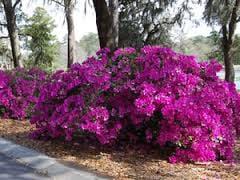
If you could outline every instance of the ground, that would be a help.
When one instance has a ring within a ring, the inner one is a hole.
[[[145,151],[137,149],[133,149],[130,147],[122,148],[116,149],[118,148],[103,147],[98,144],[87,142],[67,142],[60,140],[50,140],[46,141],[34,140],[28,138],[29,133],[32,128],[29,121],[0,120],[0,136],[13,141],[17,143],[34,149],[56,158],[63,163],[73,166],[83,168],[90,171],[94,171],[95,173],[109,176],[115,179],[153,179],[151,180],[160,179],[209,179],[240,179],[240,143],[236,147],[236,153],[235,162],[230,164],[226,164],[222,162],[186,164],[170,164],[165,157],[163,152],[148,149]]]

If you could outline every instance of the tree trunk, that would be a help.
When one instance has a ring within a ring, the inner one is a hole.
[[[21,59],[21,55],[20,50],[19,39],[17,38],[19,38],[17,30],[14,28],[17,28],[13,26],[12,25],[13,31],[9,31],[8,29],[10,38],[12,53],[14,65],[15,69],[17,67],[23,67]]]
[[[68,67],[69,69],[74,62],[75,56],[75,35],[74,20],[73,15],[74,5],[74,1],[72,0],[66,0],[64,1],[65,9],[65,14],[67,23],[68,35]]]
[[[111,33],[112,33],[111,37],[112,45],[111,49],[115,50],[118,46],[119,40],[119,11],[118,13],[119,1],[117,0],[112,0],[110,1],[109,2],[109,8],[112,21],[111,28],[112,28]]]
[[[230,82],[234,82],[235,78],[235,74],[233,60],[231,54],[230,54],[232,49],[233,41],[234,36],[237,22],[238,15],[237,13],[239,9],[240,4],[240,0],[236,0],[233,8],[228,26],[225,24],[222,25],[222,31],[223,37],[222,41],[224,57],[225,71],[225,80]]]
[[[232,60],[232,58],[230,54],[231,51],[232,41],[229,41],[228,36],[227,26],[226,25],[222,25],[222,33],[223,35],[222,44],[224,56],[225,73],[225,80],[230,82],[234,82],[235,77],[234,66]]]
[[[10,41],[12,53],[12,56],[15,69],[17,67],[22,67],[21,61],[21,57],[19,39],[18,32],[16,22],[15,7],[17,4],[15,3],[13,7],[12,2],[11,0],[3,0],[2,2],[3,4],[6,17],[8,34],[9,34]]]
[[[232,60],[232,59],[229,55],[229,53],[224,51],[224,55],[225,71],[225,80],[229,82],[234,82],[235,78],[235,74],[234,67]]]
[[[96,14],[96,21],[98,32],[99,40],[101,49],[102,48],[108,47],[112,50],[116,49],[118,45],[119,30],[118,21],[119,16],[118,9],[118,0],[114,0],[110,1],[109,6],[109,8],[105,0],[93,0],[93,2]]]
[[[96,17],[96,21],[98,32],[100,47],[103,48],[107,47],[109,43],[108,44],[110,37],[110,32],[109,34],[110,29],[110,27],[109,29],[111,23],[110,20],[110,16],[108,10],[107,4],[105,0],[93,0],[94,7],[95,9]]]
[[[224,46],[223,50],[224,56],[225,72],[225,80],[230,82],[234,82],[235,76],[234,66],[232,56],[231,58],[230,51],[231,51],[230,44],[227,43],[229,42],[223,42],[223,48]]]

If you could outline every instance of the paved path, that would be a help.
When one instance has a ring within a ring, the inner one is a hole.
[[[17,163],[11,159],[1,154],[0,155],[0,180],[46,180],[50,179],[50,178],[34,173],[34,171],[32,169],[25,166],[21,164]]]
[[[30,180],[41,179],[68,180],[105,180],[111,178],[109,177],[98,176],[96,173],[86,171],[82,169],[71,168],[60,163],[55,159],[31,149],[16,144],[10,141],[0,137],[0,180]],[[33,172],[41,172],[48,175],[48,177],[43,177],[40,175]]]

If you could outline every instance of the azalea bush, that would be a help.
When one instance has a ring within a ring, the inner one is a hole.
[[[0,71],[0,116],[4,118],[22,119],[30,116],[33,109],[34,104],[36,104],[42,83],[46,80],[46,73],[39,69],[33,68],[35,69],[29,69],[20,68],[10,71]]]
[[[216,74],[223,67],[215,61],[211,61],[198,63],[195,57],[177,53],[168,48],[146,46],[138,53],[134,48],[118,49],[113,54],[107,49],[100,50],[95,57],[90,57],[82,64],[75,64],[66,71],[57,71],[42,85],[40,95],[30,122],[35,125],[36,129],[32,134],[32,138],[54,138],[63,137],[70,141],[78,135],[83,133],[95,136],[101,144],[112,144],[121,141],[136,143],[142,142],[163,147],[172,147],[172,153],[169,159],[172,163],[179,162],[225,160],[232,160],[234,144],[239,131],[240,117],[240,98],[236,90],[235,85],[219,79]]]

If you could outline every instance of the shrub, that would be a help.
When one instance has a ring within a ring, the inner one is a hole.
[[[22,119],[23,118],[29,117],[33,109],[33,105],[37,102],[37,98],[40,90],[41,83],[45,80],[46,74],[39,69],[32,69],[28,70],[26,69],[20,68],[10,71],[0,71],[0,116],[6,118]]]
[[[99,50],[96,57],[88,58],[82,65],[74,64],[68,71],[59,71],[52,75],[48,81],[41,89],[39,100],[35,108],[31,123],[35,124],[37,130],[31,134],[35,138],[48,137],[52,138],[65,137],[67,141],[82,132],[95,135],[101,144],[109,144],[124,140],[137,143],[143,142],[164,147],[171,146],[174,151],[169,158],[171,162],[206,161],[221,160],[232,160],[234,143],[239,131],[240,111],[240,98],[233,84],[220,80],[216,74],[223,67],[215,61],[198,63],[194,57],[176,53],[170,49],[152,46],[146,46],[139,52],[132,48],[120,49],[116,51],[111,55],[108,49]]]

